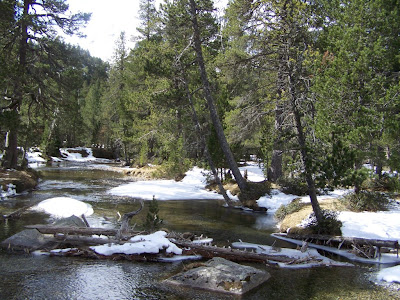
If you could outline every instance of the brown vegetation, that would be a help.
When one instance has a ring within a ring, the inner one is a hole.
[[[308,234],[311,232],[305,232],[308,230],[297,226],[313,212],[312,208],[311,203],[305,203],[303,207],[299,211],[289,214],[284,218],[280,224],[280,232],[286,232],[290,228],[290,233],[301,233]],[[323,199],[319,201],[322,210],[330,210],[341,211],[345,210],[344,204],[338,199]]]
[[[37,186],[39,177],[37,173],[33,170],[26,170],[20,171],[16,170],[0,169],[0,185],[2,186],[3,190],[7,190],[7,185],[11,183],[15,185],[17,193],[20,193],[24,191],[28,191],[32,190]]]

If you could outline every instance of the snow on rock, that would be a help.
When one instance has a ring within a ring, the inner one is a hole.
[[[134,237],[129,240],[131,241],[121,245],[113,243],[109,244],[89,247],[94,251],[99,254],[109,256],[117,253],[130,255],[131,254],[139,254],[148,253],[157,254],[160,250],[165,249],[166,253],[171,253],[175,254],[180,255],[182,254],[182,250],[166,238],[167,233],[164,231],[159,231],[148,235],[139,235]]]
[[[93,155],[92,150],[91,148],[79,147],[75,148],[61,148],[60,151],[61,155],[62,155],[64,160],[70,161],[81,162],[95,161],[96,159]],[[85,152],[86,152],[87,156],[81,154]]]
[[[91,205],[75,199],[66,197],[56,197],[45,200],[41,202],[37,205],[31,209],[38,211],[43,211],[57,218],[66,218],[74,215],[76,216],[80,216],[83,214],[86,216],[92,215],[94,211]]]
[[[109,193],[114,195],[123,196],[129,196],[134,198],[138,198],[146,200],[152,200],[154,195],[157,200],[173,200],[180,199],[178,200],[199,199],[223,199],[222,195],[217,193],[208,191],[204,188],[205,184],[204,170],[195,166],[194,168],[188,171],[182,181],[177,182],[173,180],[162,180],[140,181],[133,182],[119,186],[110,190]],[[229,193],[228,194],[233,199],[238,199]]]
[[[42,152],[37,148],[31,148],[26,152],[25,156],[28,161],[28,163],[29,167],[34,168],[44,165],[46,162],[46,161],[42,156]]]
[[[385,268],[378,272],[377,277],[377,279],[381,281],[392,282],[400,283],[400,266],[397,266],[393,267]]]

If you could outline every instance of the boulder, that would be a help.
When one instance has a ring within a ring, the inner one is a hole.
[[[165,280],[166,283],[177,286],[181,286],[201,289],[225,293],[237,295],[243,294],[265,282],[270,278],[270,274],[266,271],[261,270],[248,266],[241,265],[219,257],[215,257],[209,261],[199,266],[173,276]]]
[[[54,243],[54,240],[45,236],[35,229],[26,229],[12,236],[1,242],[1,247],[13,251],[32,251],[45,248],[49,246]]]
[[[13,251],[33,251],[41,249],[51,248],[58,243],[53,236],[40,233],[37,229],[26,229],[1,242],[0,246],[5,249]],[[51,225],[57,226],[66,227],[86,227],[84,221],[80,218],[75,216],[71,216],[71,217],[60,219]]]
[[[57,219],[52,225],[60,227],[87,227],[85,223],[82,219],[82,218],[73,215],[67,218]]]

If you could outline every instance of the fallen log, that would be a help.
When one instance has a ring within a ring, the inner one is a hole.
[[[55,234],[76,235],[96,235],[115,236],[119,233],[119,229],[93,228],[95,227],[63,227],[48,225],[36,224],[38,225],[28,225],[24,228],[30,229],[34,229],[38,230],[41,234]],[[128,233],[132,236],[144,233],[137,231],[129,230]]]
[[[328,244],[332,242],[338,243],[341,245],[348,245],[350,246],[355,244],[358,245],[365,245],[374,246],[379,248],[384,247],[388,248],[399,249],[399,245],[398,241],[392,240],[387,240],[371,239],[352,237],[331,236],[323,235],[312,234],[308,235],[290,234],[286,234],[281,236],[283,236],[294,239],[307,241],[314,240],[320,241]],[[278,233],[274,235],[279,235]]]
[[[244,251],[228,248],[222,248],[214,246],[209,246],[196,244],[191,242],[179,240],[170,240],[178,246],[184,248],[184,255],[200,255],[204,258],[221,257],[232,261],[239,262],[247,262],[272,263],[281,262],[286,263],[290,262],[294,259],[281,255],[270,255],[254,253],[255,252]]]

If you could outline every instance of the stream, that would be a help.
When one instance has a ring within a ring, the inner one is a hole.
[[[174,288],[164,285],[162,280],[182,270],[183,266],[191,262],[160,263],[147,263],[60,257],[36,256],[28,253],[17,254],[0,250],[0,299],[232,299],[232,296],[182,288]],[[66,162],[60,166],[38,168],[42,175],[42,179],[36,191],[6,200],[0,201],[0,210],[2,214],[10,213],[21,207],[53,197],[70,197],[91,204],[95,213],[87,218],[91,227],[117,228],[118,215],[137,209],[139,202],[127,197],[112,196],[106,192],[110,189],[132,180],[108,169],[106,165],[83,164]],[[268,270],[272,277],[260,287],[244,295],[241,299],[397,299],[394,291],[374,283],[374,274],[380,267],[372,265],[355,265],[355,267],[340,267],[304,269],[279,269],[257,264],[250,264],[255,267]],[[224,208],[220,200],[194,200],[159,201],[159,214],[163,221],[162,226],[170,231],[187,232],[212,237],[217,245],[228,245],[232,242],[239,241],[271,245],[275,240],[270,234],[277,231],[276,224],[272,214],[246,212],[241,210]],[[39,212],[29,211],[18,219],[0,223],[0,241],[22,230],[26,224],[44,224],[52,221],[50,216]],[[148,205],[145,203],[145,209],[131,220],[139,229],[145,221]],[[275,245],[281,247],[294,247],[282,241],[276,241]],[[329,256],[335,259],[341,258]]]

